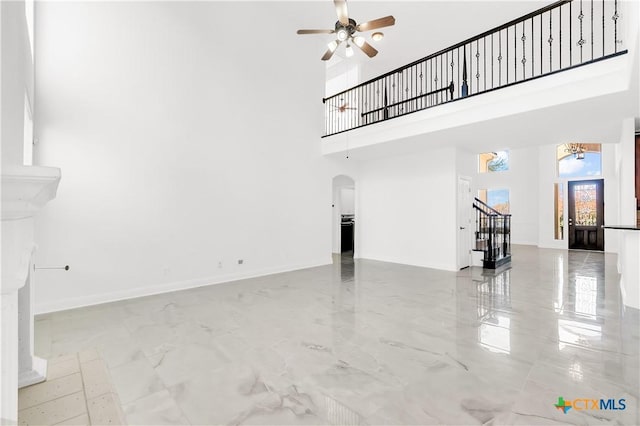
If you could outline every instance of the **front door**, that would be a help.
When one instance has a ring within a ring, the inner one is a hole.
[[[568,219],[569,241],[569,249],[599,250],[604,251],[604,230],[601,228],[604,223],[604,182],[601,178],[600,180],[577,181],[572,181],[568,182],[568,187],[569,215]]]

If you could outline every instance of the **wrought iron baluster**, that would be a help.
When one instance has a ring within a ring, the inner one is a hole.
[[[476,43],[476,82],[477,80],[476,92],[480,92],[479,79],[480,75],[479,70],[480,72],[479,61],[480,56],[479,45],[479,40],[477,40]]]
[[[605,56],[605,0],[602,0],[602,56]]]
[[[454,80],[453,82],[454,74],[454,70],[453,72],[454,67],[453,52],[451,52],[451,64],[450,62],[451,70],[451,82],[450,84],[452,88],[451,91],[451,100],[453,99],[454,89],[453,90],[454,84]]]
[[[501,80],[502,60],[502,50],[501,35],[501,31],[499,31],[499,43],[498,41],[499,47],[499,54],[497,59],[498,59],[499,79],[498,86],[502,85],[501,84]]]
[[[494,41],[493,32],[491,35],[491,84],[492,90],[494,87]]]
[[[591,57],[592,61],[594,58],[594,38],[595,40],[594,33],[594,7],[593,0],[591,0],[591,50]]]
[[[468,89],[469,91],[467,80],[467,73],[466,52],[466,44],[463,48],[463,71],[462,80],[463,82],[461,90],[461,97],[465,97],[468,96]]]
[[[616,0],[614,2],[614,16],[613,14],[612,19],[614,22],[614,53],[617,53],[617,47],[618,41],[617,32],[617,22],[619,18],[618,10],[617,5],[618,7],[618,1]]]
[[[508,34],[509,29],[508,27],[505,29],[506,33],[505,39],[506,51],[506,61],[505,65],[506,71],[506,83],[509,84],[509,32]]]
[[[522,43],[522,52],[523,54],[521,63],[522,61],[523,80],[526,79],[526,48],[525,44],[526,40],[525,29],[525,23],[523,20],[522,25],[522,35],[521,39]]]
[[[544,74],[543,73],[543,57],[544,59],[543,52],[543,16],[544,15],[540,14],[540,75]]]
[[[549,11],[549,37],[548,41],[549,45],[549,69],[550,73],[553,69],[552,60],[552,51],[553,53],[552,45],[553,41],[552,30],[552,11]]]
[[[515,24],[514,27],[514,82],[517,81],[517,61],[518,63],[517,54],[517,24]]]
[[[484,37],[483,40],[483,66],[484,64],[483,71],[483,90],[486,91],[487,89],[486,79],[487,77],[486,62],[487,58],[486,49],[486,37]]]
[[[580,38],[578,42],[577,43],[580,48],[580,61],[582,64],[583,60],[583,46],[585,43],[585,41],[583,37],[583,21],[584,17],[583,10],[583,5],[582,0],[580,0],[580,13],[578,16],[580,28]]]
[[[572,6],[573,2],[570,2],[569,5],[569,65],[572,66],[572,22],[573,18],[572,11]]]
[[[531,19],[531,75],[533,78],[535,71],[535,67],[534,48],[534,21],[532,17]]]

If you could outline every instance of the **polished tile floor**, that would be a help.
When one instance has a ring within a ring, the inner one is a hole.
[[[106,362],[129,424],[323,424],[346,425],[375,424],[640,424],[639,393],[639,312],[622,308],[615,256],[586,252],[571,252],[514,246],[512,268],[485,276],[480,268],[470,268],[456,273],[394,264],[337,257],[333,265],[39,316],[36,322],[36,351],[45,358],[95,348]],[[595,400],[625,400],[625,410],[584,409],[582,399]],[[559,397],[577,404],[566,412],[555,407]]]

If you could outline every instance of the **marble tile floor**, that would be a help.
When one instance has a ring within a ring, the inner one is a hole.
[[[638,311],[622,307],[615,256],[601,253],[544,249],[514,245],[512,267],[492,274],[475,267],[451,272],[337,256],[332,265],[43,315],[36,318],[36,352],[45,358],[90,349],[97,350],[107,364],[129,425],[193,424],[329,424],[334,425],[413,424],[488,425],[515,424],[640,425],[639,390],[639,361],[640,329]],[[569,410],[566,414],[554,406],[560,396],[569,401],[577,399],[625,399],[625,410]]]
[[[107,367],[96,350],[91,349],[61,356],[48,360],[47,379],[43,382],[19,389],[19,403],[18,424],[23,425],[116,425],[124,424],[124,417],[117,394],[111,383]]]

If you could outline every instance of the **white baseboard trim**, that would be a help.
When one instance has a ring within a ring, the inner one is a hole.
[[[36,315],[49,313],[78,308],[147,296],[224,283],[305,269],[333,264],[330,256],[328,259],[311,262],[303,264],[287,265],[266,268],[240,273],[227,274],[218,276],[173,282],[150,286],[122,290],[61,300],[36,304],[34,310]]]
[[[404,260],[375,255],[364,254],[362,255],[358,255],[358,259],[379,261],[382,262],[399,264],[403,265],[420,267],[440,270],[451,271],[458,271],[459,269],[454,265],[443,264],[429,263],[420,263],[408,262]]]

